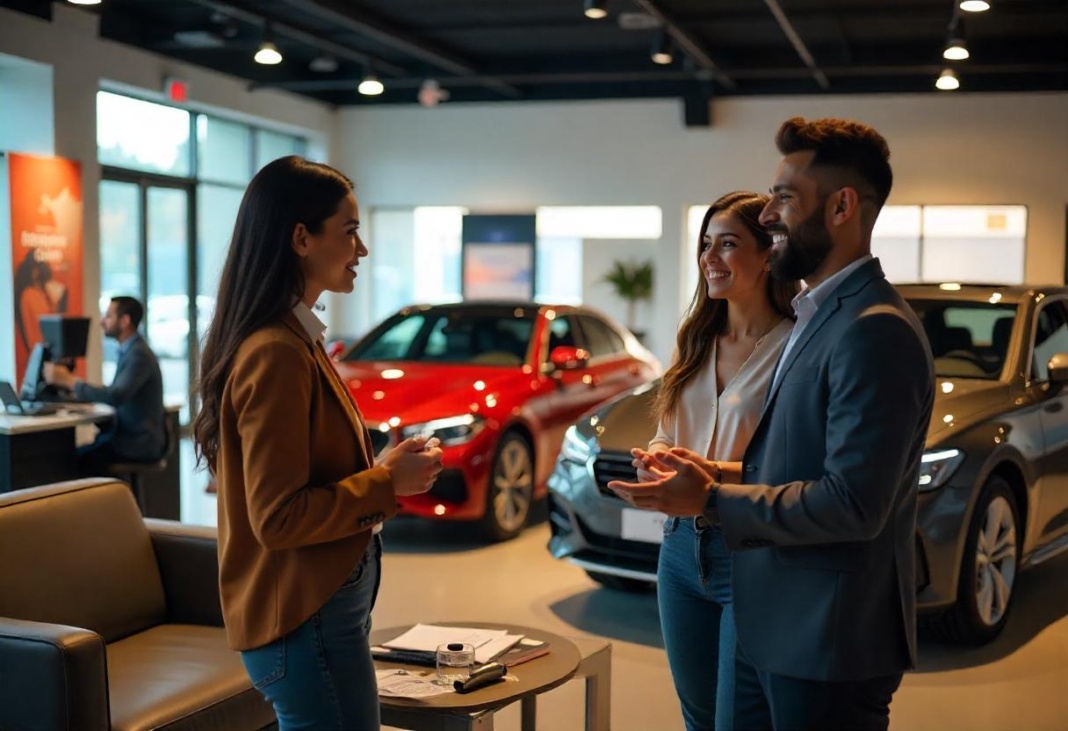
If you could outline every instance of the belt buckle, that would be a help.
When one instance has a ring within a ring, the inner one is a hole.
[[[694,522],[694,526],[696,530],[704,530],[710,527],[708,521],[703,515],[695,516]]]

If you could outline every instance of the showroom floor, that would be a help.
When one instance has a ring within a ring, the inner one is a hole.
[[[661,640],[654,594],[630,595],[599,588],[581,570],[551,558],[545,548],[550,533],[544,521],[508,544],[483,545],[473,540],[463,525],[432,524],[412,519],[398,519],[387,525],[383,585],[373,619],[377,627],[436,621],[505,621],[541,628],[561,635],[602,637],[613,642],[612,728],[617,731],[656,731],[682,728]],[[990,646],[972,651],[921,643],[921,669],[907,676],[891,710],[894,731],[1064,731],[1068,723],[1068,554],[1021,575],[1011,621],[1004,635]],[[582,729],[583,685],[572,682],[542,697],[538,705],[538,728],[547,731]],[[183,521],[210,524],[215,523],[215,498],[204,493],[201,479],[183,484]],[[497,714],[497,731],[518,730],[519,712],[516,706]],[[183,468],[191,464],[189,450],[184,450]]]

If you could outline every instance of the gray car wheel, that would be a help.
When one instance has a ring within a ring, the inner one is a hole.
[[[977,503],[967,535],[959,582],[956,604],[944,614],[928,622],[925,626],[941,639],[960,644],[983,645],[996,638],[1007,622],[1014,595],[1015,582],[1019,567],[1020,535],[1019,513],[1011,487],[1002,477],[994,475],[988,480]]]
[[[507,433],[499,445],[491,470],[487,492],[487,502],[483,525],[484,532],[490,540],[501,541],[515,537],[523,530],[529,518],[533,499],[534,475],[534,463],[531,448],[525,439],[517,433]]]

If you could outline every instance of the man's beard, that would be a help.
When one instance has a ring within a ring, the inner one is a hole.
[[[815,272],[825,260],[833,248],[833,242],[823,222],[825,198],[810,216],[791,232],[784,227],[771,227],[767,230],[772,234],[783,233],[787,235],[785,243],[781,249],[774,249],[769,259],[770,271],[774,278],[783,281],[794,281],[803,279]]]

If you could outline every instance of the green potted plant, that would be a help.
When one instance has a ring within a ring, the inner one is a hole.
[[[635,331],[635,316],[638,301],[651,299],[653,275],[653,266],[651,261],[637,263],[616,261],[612,270],[608,272],[602,280],[612,286],[615,294],[626,302],[627,310],[627,326],[640,340],[644,334]]]

